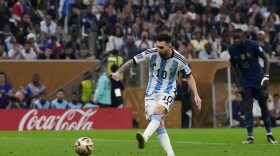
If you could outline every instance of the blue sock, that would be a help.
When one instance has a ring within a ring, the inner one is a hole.
[[[252,112],[248,113],[246,111],[245,120],[246,127],[247,129],[248,137],[253,137],[253,113]]]
[[[157,136],[162,134],[166,133],[166,129],[165,128],[161,128],[156,131]]]
[[[264,123],[265,128],[267,133],[271,133],[271,122],[269,113],[267,109],[266,110],[262,110],[262,119]]]

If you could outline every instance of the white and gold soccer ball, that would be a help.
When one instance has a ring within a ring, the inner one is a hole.
[[[87,156],[91,154],[93,149],[93,143],[91,139],[87,137],[82,137],[78,139],[75,143],[75,149],[76,153],[80,155],[81,156]]]

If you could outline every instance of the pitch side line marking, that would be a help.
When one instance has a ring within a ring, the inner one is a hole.
[[[171,141],[172,143],[187,144],[208,145],[243,145],[240,143],[219,143],[203,142],[196,142],[180,141]],[[0,137],[0,141],[2,139],[7,139],[12,140],[10,139],[17,140],[41,140],[70,140],[77,140],[77,138],[16,138],[4,137]],[[92,139],[93,141],[102,142],[136,142],[136,140],[121,140],[105,139]],[[260,144],[256,143],[253,145],[259,145],[270,146],[272,145],[268,143],[266,144]],[[147,141],[150,142],[157,142],[159,141],[154,141],[150,140],[152,141]]]

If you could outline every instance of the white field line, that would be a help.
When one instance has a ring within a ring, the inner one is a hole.
[[[241,146],[241,143],[223,143],[205,142],[199,142],[181,141],[171,141],[172,143],[185,144],[202,145],[226,145],[224,146],[231,145],[236,145],[240,144]],[[75,140],[78,138],[24,138],[6,137],[0,137],[0,141],[3,140]],[[136,142],[136,140],[125,140],[101,139],[92,139],[93,141],[100,142]],[[270,146],[272,145],[268,143],[266,144],[260,144],[256,143],[253,145],[263,145]],[[159,141],[154,141],[150,140],[147,142],[157,142]],[[246,146],[245,144],[244,146]]]

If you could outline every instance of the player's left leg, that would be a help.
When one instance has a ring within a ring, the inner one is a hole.
[[[164,126],[164,120],[162,120],[160,125],[156,132],[158,140],[165,151],[166,151],[167,155],[168,156],[173,156],[175,155],[170,142],[170,139]]]
[[[267,141],[273,144],[277,144],[278,143],[274,138],[272,135],[271,128],[271,124],[270,115],[267,107],[267,103],[268,93],[267,89],[262,89],[260,92],[258,102],[261,109],[262,119],[263,120],[267,135]]]

